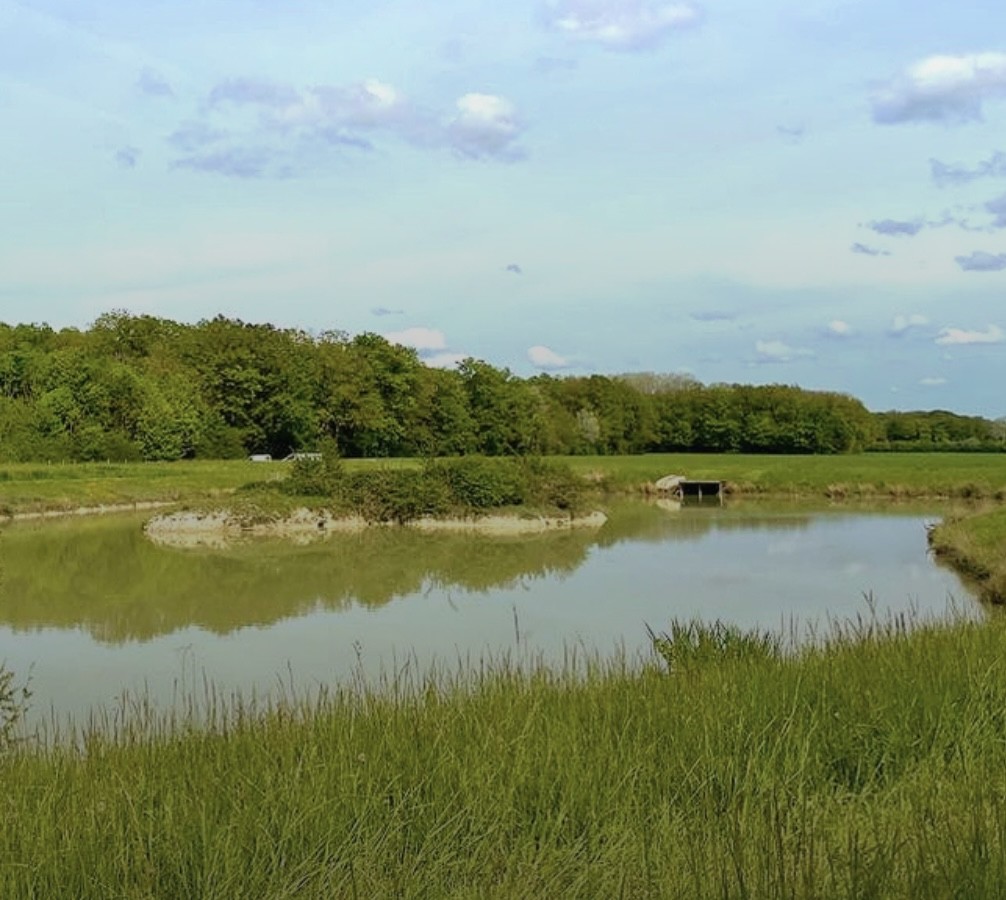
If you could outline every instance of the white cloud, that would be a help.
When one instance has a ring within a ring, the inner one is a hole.
[[[424,149],[450,149],[463,158],[514,161],[524,156],[515,143],[524,131],[515,106],[505,98],[490,94],[468,93],[456,100],[454,113],[425,110],[393,85],[371,78],[354,83],[299,88],[289,84],[251,79],[235,79],[221,82],[211,90],[197,120],[185,121],[170,137],[168,142],[189,154],[174,161],[174,167],[238,177],[288,176],[317,163],[333,150],[372,150],[379,139],[394,138]]]
[[[919,380],[919,384],[923,386],[941,386],[947,384],[947,379],[940,377],[925,377]]]
[[[910,315],[896,315],[893,319],[889,334],[896,336],[901,336],[914,329],[923,327],[929,324],[929,318],[920,314],[912,314]]]
[[[388,333],[382,335],[390,342],[413,348],[419,351],[444,351],[447,347],[447,342],[444,333],[438,330],[424,327],[415,327]]]
[[[505,98],[491,94],[467,93],[456,102],[457,115],[447,128],[449,142],[456,152],[463,156],[474,159],[493,157],[516,159],[522,155],[511,145],[520,135],[522,129],[514,105]]]
[[[469,357],[470,354],[446,351],[426,356],[421,361],[427,366],[433,368],[452,369]]]
[[[527,351],[527,357],[531,364],[537,368],[544,370],[552,370],[566,368],[570,364],[568,360],[551,349],[542,345],[537,345],[530,347]]]
[[[285,107],[276,114],[276,120],[282,124],[312,124],[327,127],[368,129],[386,127],[407,131],[416,114],[405,97],[394,87],[373,78],[345,86],[323,86],[312,88],[299,102]]]
[[[876,90],[872,98],[873,120],[880,124],[893,124],[914,121],[967,122],[981,120],[983,100],[1006,95],[1006,53],[985,52],[958,56],[935,55],[915,63]]]
[[[701,21],[701,10],[690,2],[653,2],[649,0],[552,0],[548,7],[550,25],[559,32],[574,40],[597,43],[609,49],[627,51],[642,49],[655,45],[671,32],[696,25]]]
[[[840,320],[833,320],[828,325],[828,333],[834,337],[851,337],[854,333],[854,329],[847,322]]]
[[[755,345],[759,362],[790,362],[800,358],[814,357],[813,351],[803,348],[794,348],[779,340],[767,341],[758,340]]]
[[[992,344],[1002,343],[1006,338],[1006,334],[999,326],[991,324],[983,331],[954,328],[943,328],[935,342],[940,345],[959,345]]]

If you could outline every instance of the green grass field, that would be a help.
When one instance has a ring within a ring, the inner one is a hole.
[[[263,466],[245,461],[193,461],[172,463],[0,464],[0,511],[7,514],[66,511],[84,507],[193,500],[225,494],[250,481],[270,477],[281,477],[285,470],[276,465]]]
[[[349,687],[312,706],[290,703],[260,716],[218,709],[213,728],[141,724],[83,737],[76,747],[14,748],[0,758],[4,779],[0,825],[0,896],[20,897],[248,897],[671,898],[1002,897],[1006,868],[1006,631],[1001,622],[960,622],[931,627],[861,626],[792,656],[773,654],[769,642],[728,640],[713,630],[667,654],[677,665],[571,664],[563,671],[524,671],[501,659],[450,677],[402,675],[379,688]]]
[[[653,481],[667,474],[678,474],[698,480],[723,480],[742,493],[833,497],[981,497],[1006,499],[1006,454],[922,453],[892,453],[831,456],[802,456],[671,454],[613,457],[565,457],[576,470],[584,474],[600,475],[615,487],[627,487]]]
[[[845,456],[774,456],[670,454],[623,457],[563,457],[576,471],[596,477],[613,490],[632,490],[672,472],[699,479],[727,480],[739,492],[816,497],[965,497],[1006,499],[1006,454],[865,454]],[[222,495],[250,482],[286,477],[289,467],[283,463],[253,463],[241,461],[128,464],[0,464],[0,512],[7,514],[70,510],[74,508],[151,502],[194,501]],[[346,460],[346,468],[417,465],[416,460]]]

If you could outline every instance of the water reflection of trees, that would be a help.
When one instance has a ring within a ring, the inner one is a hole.
[[[808,527],[812,516],[765,512],[685,509],[677,513],[638,502],[614,504],[608,523],[601,529],[516,537],[422,533],[405,529],[375,529],[300,547],[277,541],[240,545],[225,551],[181,551],[154,546],[143,537],[139,518],[52,522],[6,529],[0,541],[3,577],[0,589],[0,622],[15,628],[83,628],[102,641],[145,640],[192,625],[223,634],[242,627],[267,625],[317,607],[339,609],[356,603],[376,607],[429,588],[486,591],[571,573],[585,561],[592,546],[608,547],[627,541],[697,540],[715,530],[748,529],[794,530]]]
[[[156,547],[143,537],[139,520],[124,522],[120,519],[58,523],[9,529],[2,536],[3,580],[0,590],[0,622],[15,628],[84,628],[101,640],[112,642],[152,638],[193,624],[222,634],[241,627],[269,624],[319,606],[334,609],[358,603],[374,607],[433,586],[482,591],[572,572],[583,562],[594,537],[584,532],[554,533],[521,538],[424,534],[404,529],[376,529],[353,535],[336,535],[326,541],[300,548],[281,542],[255,542],[224,551],[179,551]]]

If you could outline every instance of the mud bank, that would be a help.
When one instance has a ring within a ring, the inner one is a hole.
[[[265,538],[280,539],[303,543],[319,540],[333,534],[358,532],[371,527],[404,527],[429,532],[467,532],[491,535],[526,535],[581,527],[598,528],[608,520],[602,512],[594,512],[581,516],[536,516],[496,515],[456,518],[422,518],[400,525],[382,522],[369,522],[360,516],[337,516],[328,511],[303,508],[278,518],[252,522],[223,509],[201,512],[181,511],[155,516],[144,527],[144,532],[151,541],[162,546],[223,548],[241,540]]]

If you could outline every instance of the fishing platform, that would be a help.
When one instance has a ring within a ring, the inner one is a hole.
[[[716,499],[722,504],[724,496],[724,482],[713,480],[696,480],[677,475],[669,475],[658,480],[655,484],[658,492],[676,497],[683,500],[688,499],[694,499],[699,501]]]

